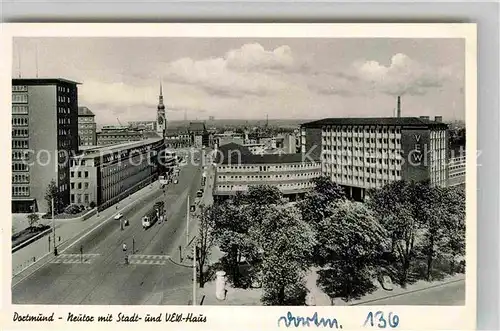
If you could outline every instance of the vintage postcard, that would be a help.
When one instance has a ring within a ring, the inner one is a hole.
[[[306,327],[334,329],[474,329],[476,312],[476,28],[475,24],[8,24],[2,26],[1,82],[3,163],[2,182],[3,297],[2,322],[3,329],[61,328],[140,328],[202,330],[269,330]]]

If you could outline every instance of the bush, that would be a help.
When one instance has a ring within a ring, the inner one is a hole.
[[[65,208],[65,213],[70,214],[77,214],[81,211],[80,206],[79,206],[75,204],[72,204]]]

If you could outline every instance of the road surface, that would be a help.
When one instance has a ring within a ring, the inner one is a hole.
[[[45,265],[12,288],[13,304],[49,304],[72,305],[87,304],[106,305],[169,304],[187,304],[191,297],[192,279],[192,269],[177,265],[168,260],[165,256],[179,255],[178,245],[185,243],[187,199],[188,193],[194,202],[201,180],[201,167],[189,164],[181,169],[178,184],[169,184],[165,194],[159,190],[146,202],[124,214],[124,218],[129,219],[130,225],[121,230],[119,221],[112,220],[87,236],[63,253],[54,261]],[[142,215],[153,208],[154,203],[161,200],[165,201],[167,222],[157,223],[147,230],[143,230],[141,222]],[[122,250],[122,243],[127,243],[129,255],[134,245],[136,255],[129,265],[125,264],[125,254]]]
[[[441,305],[465,305],[465,280],[458,281],[438,286],[412,292],[384,299],[369,302],[361,305]]]

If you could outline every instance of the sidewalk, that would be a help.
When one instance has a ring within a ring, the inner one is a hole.
[[[107,209],[83,221],[76,220],[55,220],[56,228],[55,234],[56,234],[57,245],[64,250],[64,245],[69,243],[77,237],[108,220],[117,213],[129,208],[159,189],[159,183],[156,182],[151,185],[149,185]],[[39,264],[44,257],[52,256],[53,248],[53,233],[43,237],[20,249],[12,254],[12,277],[18,275],[34,264]],[[51,242],[49,251],[49,236]],[[63,252],[60,248],[59,253]]]

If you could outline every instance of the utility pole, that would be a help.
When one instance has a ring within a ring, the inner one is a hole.
[[[52,223],[53,231],[53,239],[54,251],[54,255],[56,256],[58,255],[56,241],[55,225],[54,210],[54,199],[52,196],[51,203]]]
[[[190,211],[190,198],[188,194],[187,201],[187,208],[186,225],[186,248],[189,244],[189,223],[190,215],[189,217]]]
[[[196,293],[197,279],[196,260],[196,248],[197,248],[195,243],[193,246],[193,292],[192,305],[195,306],[196,304]]]

